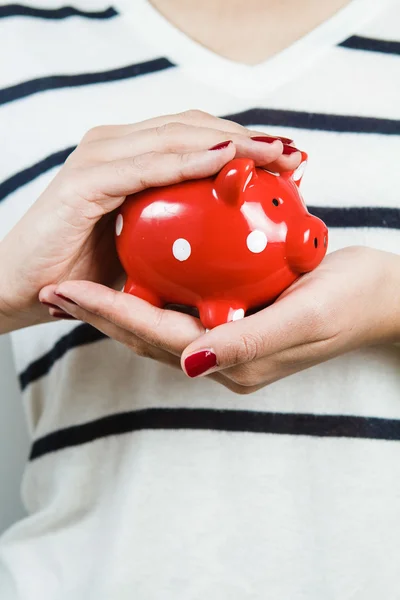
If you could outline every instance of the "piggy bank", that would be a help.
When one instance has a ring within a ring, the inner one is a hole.
[[[246,158],[234,158],[216,176],[147,190],[127,197],[116,218],[116,244],[118,255],[127,275],[124,291],[139,297],[159,307],[174,305],[196,308],[204,328],[210,329],[221,324],[244,317],[246,313],[269,305],[301,275],[314,269],[326,254],[328,234],[325,223],[308,212],[299,190],[299,187],[306,160],[306,154],[298,170],[280,175],[255,166],[254,161]]]

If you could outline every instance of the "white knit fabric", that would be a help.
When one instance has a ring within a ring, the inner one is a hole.
[[[323,600],[399,600],[400,506],[400,348],[392,345],[353,352],[290,377],[247,396],[236,395],[209,379],[189,380],[183,373],[138,357],[114,341],[102,339],[65,348],[65,340],[76,340],[76,323],[60,322],[14,332],[15,363],[24,380],[24,402],[33,443],[45,439],[45,450],[27,464],[23,485],[23,496],[29,515],[0,539],[0,600],[205,600]],[[219,115],[241,115],[250,109],[269,109],[251,113],[251,127],[292,138],[309,153],[310,162],[301,187],[308,206],[331,209],[330,251],[358,243],[400,254],[400,200],[398,182],[400,150],[400,70],[399,45],[371,48],[372,41],[400,41],[400,7],[397,1],[355,0],[333,18],[293,46],[259,66],[247,67],[215,56],[174,29],[144,0],[125,1],[115,5],[118,14],[109,18],[12,16],[0,17],[0,129],[3,150],[0,169],[0,240],[53,178],[59,166],[38,168],[36,175],[24,170],[78,143],[87,129],[100,124],[135,122],[161,114],[197,108]],[[18,84],[52,76],[109,72],[162,57],[176,66],[141,75],[66,87],[50,82],[46,91]],[[166,412],[157,409],[173,409],[183,423],[192,414],[194,426],[162,427]],[[239,424],[249,410],[269,426],[256,433]],[[159,414],[161,427],[128,425],[135,411],[152,419]],[[212,425],[221,413],[230,410],[239,432]],[[367,50],[340,44],[353,36],[369,40]],[[80,2],[81,11],[104,11],[108,5]],[[209,428],[195,425],[202,414],[211,414]],[[325,431],[330,416],[337,418],[338,430]],[[38,8],[56,10],[58,6],[42,0]],[[309,434],[298,424],[306,421],[314,433]],[[283,433],[276,424],[278,418],[287,425]],[[127,427],[112,428],[126,418]]]

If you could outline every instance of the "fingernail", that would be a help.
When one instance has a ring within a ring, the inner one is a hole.
[[[208,149],[211,151],[212,150],[218,150],[223,149],[229,146],[232,142],[233,141],[229,140],[218,144]]]
[[[59,311],[60,312],[54,312],[51,316],[55,318],[61,319],[76,320],[76,318],[71,315],[70,315],[67,313]]]
[[[40,303],[51,308],[53,308],[59,311],[60,309],[60,307],[51,303],[41,300]]]
[[[258,142],[262,142],[271,144],[278,140],[280,138],[268,136],[254,136],[256,137],[251,137],[251,140]]]
[[[289,155],[294,153],[296,152],[300,152],[300,150],[299,150],[295,147],[284,144],[283,150],[283,154],[285,155]]]
[[[290,144],[293,143],[294,140],[293,140],[289,138],[278,136],[277,139],[278,139],[284,143],[286,144]]]
[[[210,350],[202,350],[192,354],[186,358],[184,362],[185,370],[188,376],[192,378],[196,377],[204,373],[217,365],[217,358],[214,352]]]
[[[55,292],[54,293],[55,295],[63,300],[72,304],[76,305],[78,304],[69,298],[59,293]]]
[[[278,140],[284,143],[289,144],[293,142],[294,141],[288,138],[278,136],[272,137],[274,136],[256,136],[251,138],[253,141],[269,143],[273,143],[274,141]]]

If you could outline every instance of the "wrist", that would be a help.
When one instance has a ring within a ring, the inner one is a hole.
[[[50,320],[47,309],[41,305],[38,300],[28,305],[23,301],[18,299],[18,293],[14,291],[15,287],[6,265],[10,266],[10,259],[6,251],[4,241],[0,243],[0,335],[8,333],[12,331]]]
[[[9,333],[16,330],[42,323],[52,320],[47,309],[38,302],[38,306],[26,311],[20,311],[13,308],[0,294],[0,335]]]
[[[12,308],[6,298],[7,282],[7,278],[5,270],[7,263],[7,258],[5,255],[4,240],[0,245],[0,334],[7,333],[12,330],[12,323],[14,320],[14,316]]]
[[[21,315],[17,309],[13,307],[13,303],[11,303],[7,292],[8,286],[4,272],[3,270],[0,274],[0,335],[7,333],[25,326],[22,323]],[[2,260],[0,264],[5,265]]]

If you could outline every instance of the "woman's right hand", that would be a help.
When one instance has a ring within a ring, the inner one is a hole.
[[[301,154],[291,149],[285,154],[288,145],[276,137],[267,143],[252,140],[251,136],[267,136],[263,133],[251,131],[239,125],[199,111],[190,111],[185,113],[157,118],[131,125],[97,127],[89,131],[45,191],[0,244],[0,333],[50,320],[57,315],[57,311],[50,311],[38,301],[39,291],[46,286],[71,279],[93,281],[113,287],[123,274],[115,249],[113,232],[114,212],[123,202],[126,196],[146,188],[176,183],[185,180],[210,176],[216,173],[230,160],[236,156],[246,156],[255,160],[259,166],[269,165],[280,171],[296,169],[301,159]],[[229,139],[233,142],[218,151],[207,151],[214,146]]]

